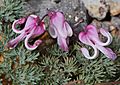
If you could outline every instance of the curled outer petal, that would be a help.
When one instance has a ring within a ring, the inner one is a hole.
[[[87,49],[85,48],[81,48],[81,50],[84,56],[89,59],[93,59],[97,57],[98,57],[99,52],[95,46],[92,41],[91,42],[88,36],[85,32],[81,32],[79,35],[79,40],[83,43],[89,45],[94,49],[94,53],[93,56],[90,56],[90,55]]]
[[[90,57],[89,51],[85,48],[81,48],[81,50],[84,56],[88,59],[96,59],[94,58],[98,57],[99,52],[95,46],[93,47],[94,51],[94,54],[91,56]]]
[[[19,24],[23,24],[25,22],[26,18],[20,18],[22,19],[15,20],[12,25],[12,30],[16,33],[20,33],[24,30],[22,29],[23,30],[16,29],[16,26]]]
[[[38,47],[41,42],[42,44],[42,41],[40,40],[36,40],[34,44],[32,45],[29,44],[29,40],[32,36],[34,31],[33,29],[32,32],[26,36],[25,41],[25,47],[30,50],[34,50]]]
[[[72,28],[71,28],[69,24],[65,21],[64,24],[64,29],[66,29],[67,33],[67,35],[71,37],[73,34]]]
[[[103,36],[107,37],[107,41],[105,43],[100,40],[96,29],[95,26],[88,25],[86,29],[87,29],[88,32],[86,33],[88,34],[90,39],[94,41],[94,43],[98,44],[102,46],[106,46],[110,44],[112,41],[112,37],[110,33],[106,30],[102,28],[101,27],[100,32]]]
[[[53,38],[57,38],[58,34],[57,33],[57,28],[52,24],[50,24],[49,32],[50,34]]]
[[[106,30],[102,28],[101,27],[100,32],[103,36],[107,37],[107,41],[104,43],[100,43],[100,45],[105,46],[109,45],[110,43],[111,45],[112,39],[112,35]]]
[[[12,29],[15,33],[22,33],[23,31],[28,30],[31,31],[31,30],[34,26],[37,25],[37,21],[39,21],[39,18],[36,15],[31,15],[27,18],[27,21],[26,18],[21,18],[21,19],[16,20],[13,22],[13,24],[12,24]],[[20,25],[22,24],[25,23],[25,27],[21,30],[16,29],[16,27],[19,23]],[[26,21],[26,22],[25,22]]]

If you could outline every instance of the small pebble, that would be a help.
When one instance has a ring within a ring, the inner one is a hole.
[[[76,15],[75,17],[75,21],[76,23],[79,19]]]
[[[72,16],[70,15],[67,16],[70,18],[72,18]]]
[[[110,31],[117,29],[114,27],[114,26],[110,26]]]

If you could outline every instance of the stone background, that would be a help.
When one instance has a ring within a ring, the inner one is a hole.
[[[62,11],[65,15],[67,20],[71,25],[74,31],[78,34],[81,29],[88,24],[92,23],[98,27],[98,28],[101,27],[111,30],[118,30],[120,29],[120,15],[119,17],[120,9],[120,0],[26,0],[25,8],[26,12],[26,14],[29,14],[34,13],[42,17],[47,13],[47,9],[56,10]],[[78,24],[81,19],[84,21],[82,22],[75,27],[74,26],[77,22]],[[113,35],[117,33],[114,31],[113,34]]]
[[[46,9],[53,10],[58,10],[64,13],[66,19],[69,23],[73,29],[75,37],[76,35],[76,38],[78,34],[82,29],[84,27],[88,24],[93,23],[91,24],[97,25],[95,26],[99,28],[101,27],[105,28],[112,32],[113,35],[120,36],[119,29],[120,31],[120,0],[25,0],[26,3],[24,4],[25,16],[29,15],[30,14],[36,14],[41,18],[49,11]],[[0,6],[4,6],[3,1],[4,0],[0,0]]]

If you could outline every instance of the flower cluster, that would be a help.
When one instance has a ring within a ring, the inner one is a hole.
[[[40,39],[35,41],[33,45],[32,46],[29,42],[31,38],[32,39],[43,34],[46,30],[45,26],[44,21],[39,18],[39,17],[35,15],[31,15],[26,18],[22,18],[14,21],[12,26],[12,30],[16,33],[21,35],[18,36],[14,39],[9,41],[8,43],[8,47],[11,48],[15,48],[18,44],[21,41],[25,39],[24,44],[25,42],[25,47],[30,50],[33,50],[37,48],[42,42]],[[109,45],[112,41],[112,37],[110,33],[106,30],[102,28],[99,30],[102,35],[106,37],[107,37],[107,41],[105,43],[101,41],[100,41],[96,27],[92,25],[88,25],[84,30],[85,30],[84,32],[80,32],[79,36],[79,40],[83,43],[90,46],[94,49],[94,52],[93,56],[91,56],[86,48],[81,48],[81,50],[84,56],[89,59],[93,59],[97,57],[99,53],[98,49],[99,50],[109,58],[113,60],[116,58],[116,54],[109,48],[103,47]],[[52,38],[57,38],[57,42],[60,48],[64,51],[68,51],[68,37],[71,37],[73,34],[72,28],[70,26],[67,21],[66,21],[64,16],[62,12],[56,11],[50,11],[43,17],[48,16],[49,20],[49,26],[50,24],[48,31]],[[19,30],[15,27],[19,24],[25,24],[24,28],[20,30]]]
[[[33,45],[29,44],[29,40],[35,38],[37,36],[39,36],[45,32],[45,26],[43,20],[40,20],[38,16],[34,15],[31,15],[26,18],[22,18],[14,21],[12,25],[12,29],[15,33],[20,34],[19,36],[14,39],[9,41],[8,43],[8,47],[11,48],[15,48],[18,44],[18,43],[24,39],[25,39],[25,47],[30,50],[33,50],[37,48],[40,43],[41,45],[42,41],[43,40],[36,40],[34,44]],[[50,20],[50,26],[49,31],[50,35],[54,38],[58,38],[57,39],[58,44],[62,50],[67,51],[68,51],[68,47],[67,42],[66,40],[68,36],[72,36],[73,32],[72,33],[72,29],[65,19],[63,13],[59,12],[51,11],[49,11],[48,14],[47,14]],[[16,29],[16,26],[19,24],[25,24],[24,28],[21,30]]]

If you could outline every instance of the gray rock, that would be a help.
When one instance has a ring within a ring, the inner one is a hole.
[[[83,28],[84,25],[86,25],[86,19],[87,21],[86,16],[86,9],[83,4],[81,0],[28,0],[27,3],[26,7],[25,7],[26,9],[24,10],[28,10],[25,12],[28,12],[32,10],[34,12],[41,17],[43,17],[48,11],[47,9],[55,10],[59,10],[59,11],[63,12],[67,20],[71,25],[74,31],[77,31],[75,32],[79,33],[80,29]],[[77,25],[79,26],[74,27],[74,24],[78,23],[80,19],[84,19],[84,22],[80,24]]]
[[[0,0],[0,7],[3,6],[4,6],[3,0]]]
[[[67,20],[73,19],[71,20],[77,21],[77,17],[80,18],[85,16],[84,10],[86,9],[82,6],[84,5],[81,6],[82,3],[81,0],[28,0],[27,5],[27,7],[25,8],[29,9],[30,8],[31,9],[32,7],[32,11],[37,12],[37,13],[40,17],[44,16],[47,12],[47,9],[58,10],[64,12],[65,16],[66,14],[68,18],[71,18]],[[28,10],[27,11],[28,13]]]
[[[100,20],[105,18],[107,13],[109,9],[109,7],[105,1],[106,0],[82,0],[89,13],[90,16],[94,18],[96,18]]]
[[[120,30],[120,18],[116,17],[112,17],[111,22],[113,26]]]

